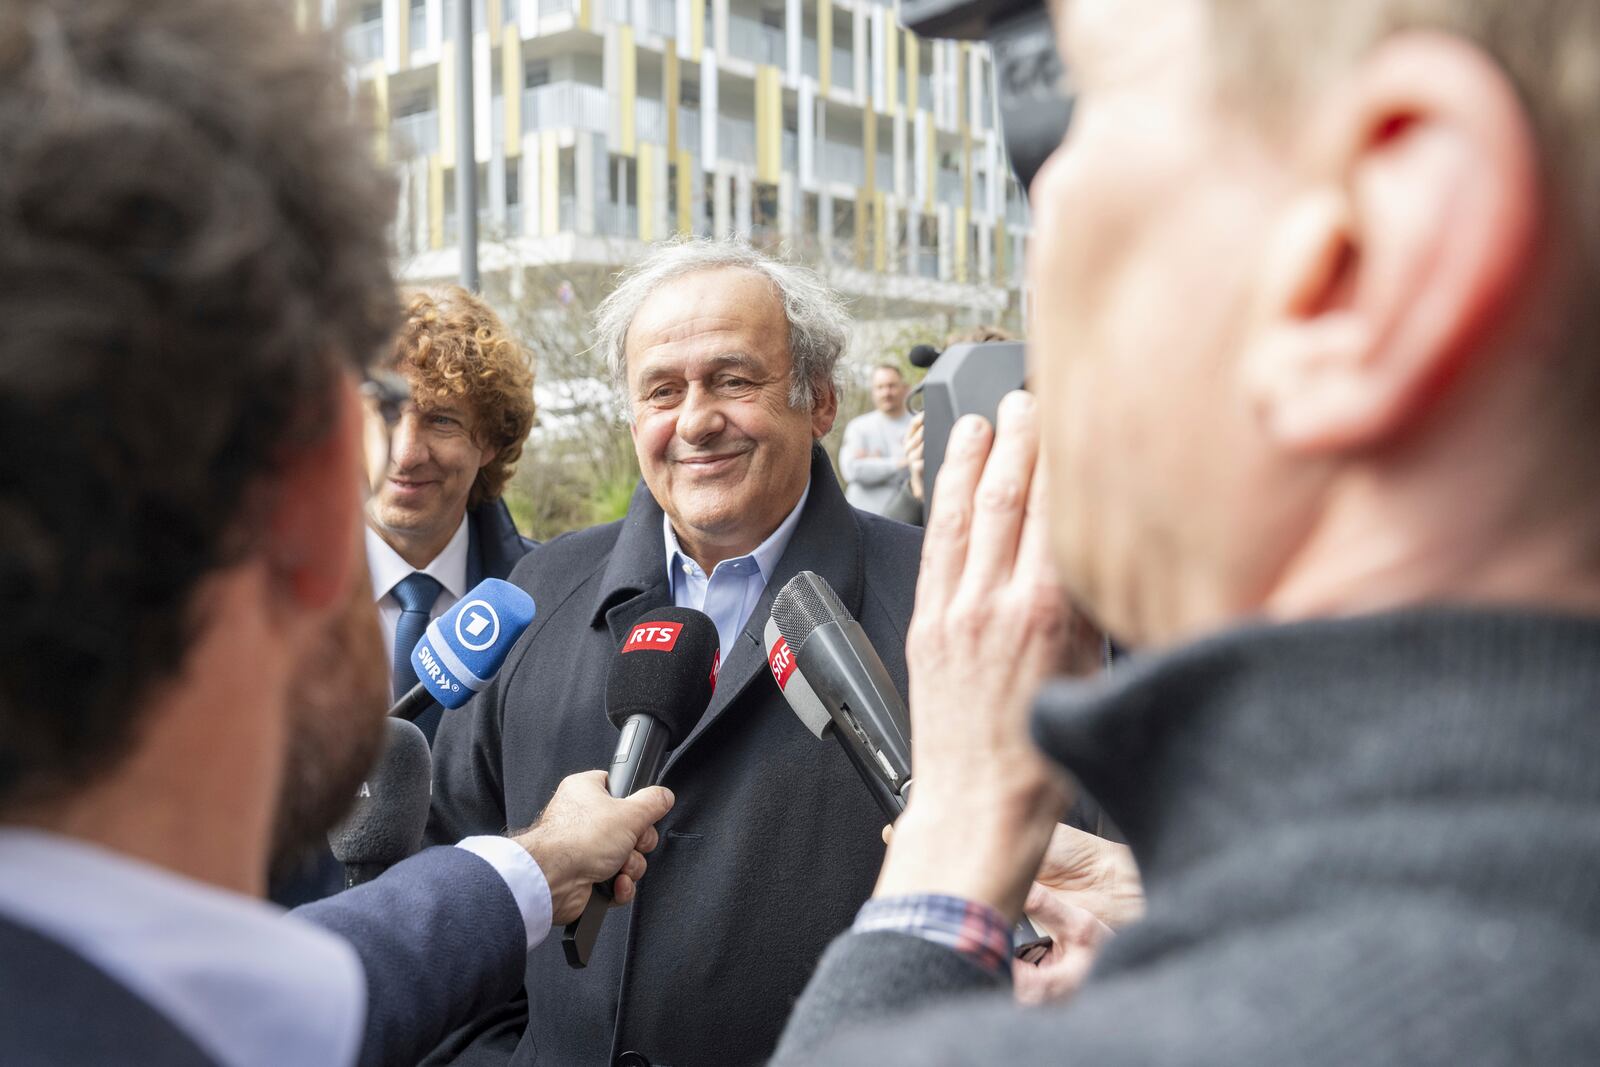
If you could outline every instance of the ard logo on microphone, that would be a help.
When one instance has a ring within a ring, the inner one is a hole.
[[[666,621],[648,621],[634,626],[621,651],[625,653],[642,650],[669,652],[673,649],[683,627],[681,623]]]

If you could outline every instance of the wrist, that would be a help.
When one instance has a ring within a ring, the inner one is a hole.
[[[977,805],[949,805],[913,800],[897,822],[874,893],[875,898],[933,894],[957,897],[992,907],[1012,921],[1020,914],[1026,892],[1048,839],[1058,806],[1042,795],[1029,798],[1018,797]]]

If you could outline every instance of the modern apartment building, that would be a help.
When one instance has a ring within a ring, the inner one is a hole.
[[[1025,201],[1008,168],[996,124],[992,64],[983,46],[920,39],[898,27],[894,6],[869,0],[476,0],[472,53],[482,267],[486,285],[516,264],[618,266],[639,253],[643,243],[680,233],[744,235],[819,265],[860,310],[887,319],[914,319],[942,311],[967,321],[998,318],[1017,301],[1026,228]],[[369,93],[380,118],[379,150],[395,164],[401,184],[396,240],[406,277],[417,281],[456,275],[455,68],[464,52],[454,33],[456,0],[300,0],[320,17],[343,25],[353,78]]]

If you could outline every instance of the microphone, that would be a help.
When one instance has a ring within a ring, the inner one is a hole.
[[[392,718],[386,720],[386,741],[379,760],[358,791],[354,807],[328,835],[333,856],[345,867],[347,888],[363,884],[420,849],[431,803],[431,754],[423,732],[409,721]]]
[[[940,350],[926,343],[913,346],[908,353],[909,362],[916,368],[925,369],[931,367],[941,354]]]
[[[793,711],[820,738],[832,732],[888,819],[895,820],[905,807],[911,782],[909,713],[869,638],[824,578],[805,570],[789,581],[775,598],[765,635],[769,666]]]
[[[624,797],[656,783],[668,755],[697,724],[714,694],[720,643],[715,625],[706,614],[687,608],[669,607],[655,610],[633,624],[608,673],[606,688],[606,715],[621,732],[608,770],[607,789],[612,797]],[[563,946],[570,967],[585,968],[609,906],[611,894],[609,883],[596,886],[581,916],[564,929]]]
[[[479,583],[442,616],[431,621],[411,654],[411,663],[420,681],[391,708],[390,716],[412,722],[436,702],[448,710],[456,710],[491,681],[498,672],[512,648],[531,623],[536,613],[534,601],[525,591],[508,582],[490,577]]]
[[[891,823],[904,811],[911,789],[909,713],[869,638],[826,580],[811,571],[800,571],[776,596],[765,634],[769,665],[792,710],[819,738],[831,730]],[[1046,943],[1025,916],[1015,928],[1019,954]]]

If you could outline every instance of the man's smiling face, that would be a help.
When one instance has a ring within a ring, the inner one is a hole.
[[[812,442],[831,428],[836,408],[831,392],[810,411],[790,406],[792,367],[788,325],[778,293],[765,278],[746,269],[722,268],[689,274],[666,282],[646,299],[634,316],[624,345],[636,452],[647,486],[672,522],[682,546],[708,570],[717,561],[750,552],[778,526],[798,500],[808,480]]]

